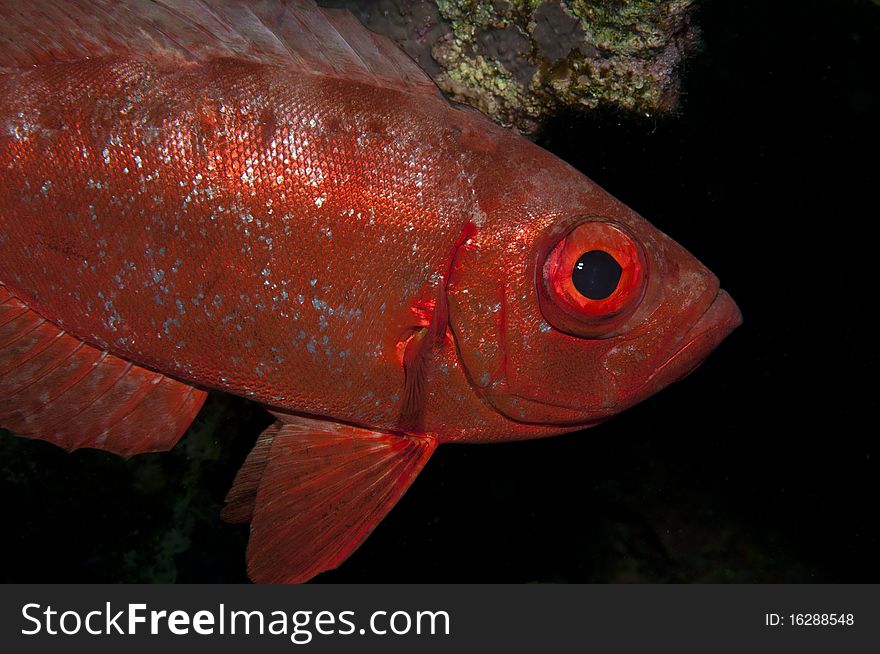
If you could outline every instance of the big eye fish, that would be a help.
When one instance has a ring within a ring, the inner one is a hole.
[[[278,419],[258,440],[227,497],[226,519],[251,523],[247,570],[257,582],[300,582],[342,563],[385,517],[441,442],[489,442],[544,437],[594,426],[688,374],[741,320],[737,307],[710,272],[684,249],[564,162],[510,131],[445,100],[427,76],[390,41],[368,31],[348,14],[301,1],[101,0],[3,2],[0,12],[0,427],[71,450],[89,446],[127,455],[171,448],[191,423],[210,389],[244,396],[267,407]]]

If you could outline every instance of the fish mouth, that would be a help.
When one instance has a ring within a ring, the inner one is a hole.
[[[702,313],[696,312],[699,317],[686,328],[669,348],[673,352],[641,383],[612,402],[587,412],[579,402],[550,401],[546,398],[508,391],[506,396],[515,398],[520,407],[543,409],[552,408],[559,413],[554,419],[528,419],[516,415],[491,395],[486,398],[494,408],[512,421],[527,424],[538,424],[564,427],[566,431],[588,427],[601,423],[651,396],[694,371],[731,332],[743,322],[739,308],[728,293],[716,285],[715,296],[708,290],[705,304]]]
[[[731,296],[724,289],[719,289],[715,298],[700,317],[682,337],[682,344],[651,376],[643,388],[647,392],[639,395],[652,394],[666,386],[682,379],[694,371],[727,336],[742,323],[742,314]]]

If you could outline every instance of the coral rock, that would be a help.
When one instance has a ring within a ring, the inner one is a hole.
[[[699,41],[691,17],[693,0],[318,0],[322,5],[348,8],[369,27],[396,40],[454,100],[472,105],[499,123],[514,126],[527,133],[534,132],[546,118],[564,108],[593,109],[604,105],[644,113],[668,112],[678,108],[681,64]]]

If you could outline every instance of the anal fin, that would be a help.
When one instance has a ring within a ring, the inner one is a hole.
[[[248,546],[248,570],[252,580],[262,583],[298,583],[340,565],[368,536],[406,491],[436,447],[434,439],[377,432],[332,422],[288,416],[271,427],[271,438],[264,441],[267,448],[251,461],[250,472],[238,478],[229,498],[232,513],[246,514],[249,507],[252,512],[251,536]],[[246,499],[256,485],[252,507]]]
[[[205,392],[155,372],[143,368],[80,341],[44,319],[0,286],[0,315],[15,316],[4,324],[0,334],[0,426],[21,436],[46,440],[69,450],[85,447],[102,449],[123,455],[170,449],[185,432],[204,402]]]

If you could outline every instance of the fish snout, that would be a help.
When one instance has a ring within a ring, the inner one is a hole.
[[[702,314],[682,337],[680,346],[655,373],[652,377],[649,385],[652,393],[687,376],[696,369],[723,340],[743,322],[741,311],[730,295],[723,289],[719,289],[715,297]]]

